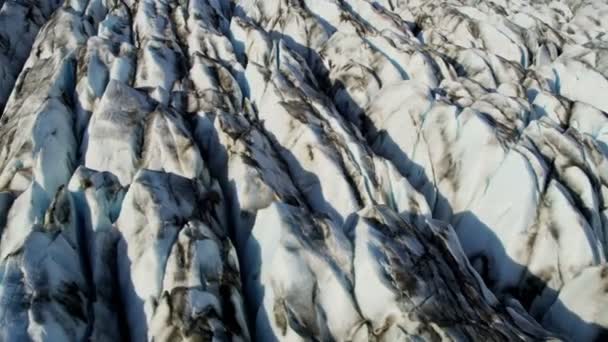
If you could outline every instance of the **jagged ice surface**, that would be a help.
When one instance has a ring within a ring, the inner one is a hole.
[[[179,0],[0,0],[0,329],[0,341],[237,341],[602,340],[608,337],[608,25],[608,4],[600,0],[527,1],[513,0]]]

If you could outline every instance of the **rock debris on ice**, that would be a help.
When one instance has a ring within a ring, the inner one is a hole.
[[[517,0],[175,0],[0,0],[0,341],[234,341],[605,340],[608,336],[608,26],[608,4],[601,0],[525,1]]]

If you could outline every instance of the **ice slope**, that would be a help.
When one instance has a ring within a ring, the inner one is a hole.
[[[608,7],[603,1],[333,0],[110,0],[0,1],[0,218],[0,341],[177,341],[199,341],[602,340],[608,336],[608,210],[608,121],[608,49],[606,16]]]
[[[57,0],[47,1],[30,1],[26,0],[12,1],[6,1],[2,0],[0,3],[0,40],[2,48],[0,54],[0,111],[3,110],[12,91],[16,80],[23,68],[33,47],[34,42],[39,31],[50,18],[54,11],[61,5],[61,1]]]

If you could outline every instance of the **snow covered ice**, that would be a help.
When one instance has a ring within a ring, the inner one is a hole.
[[[0,342],[7,341],[496,341],[603,341],[608,335],[608,2],[595,0],[0,0]]]

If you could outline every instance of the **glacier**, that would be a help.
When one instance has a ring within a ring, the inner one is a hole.
[[[547,341],[600,341],[608,339],[608,21],[608,2],[593,0],[0,0],[0,341]]]

